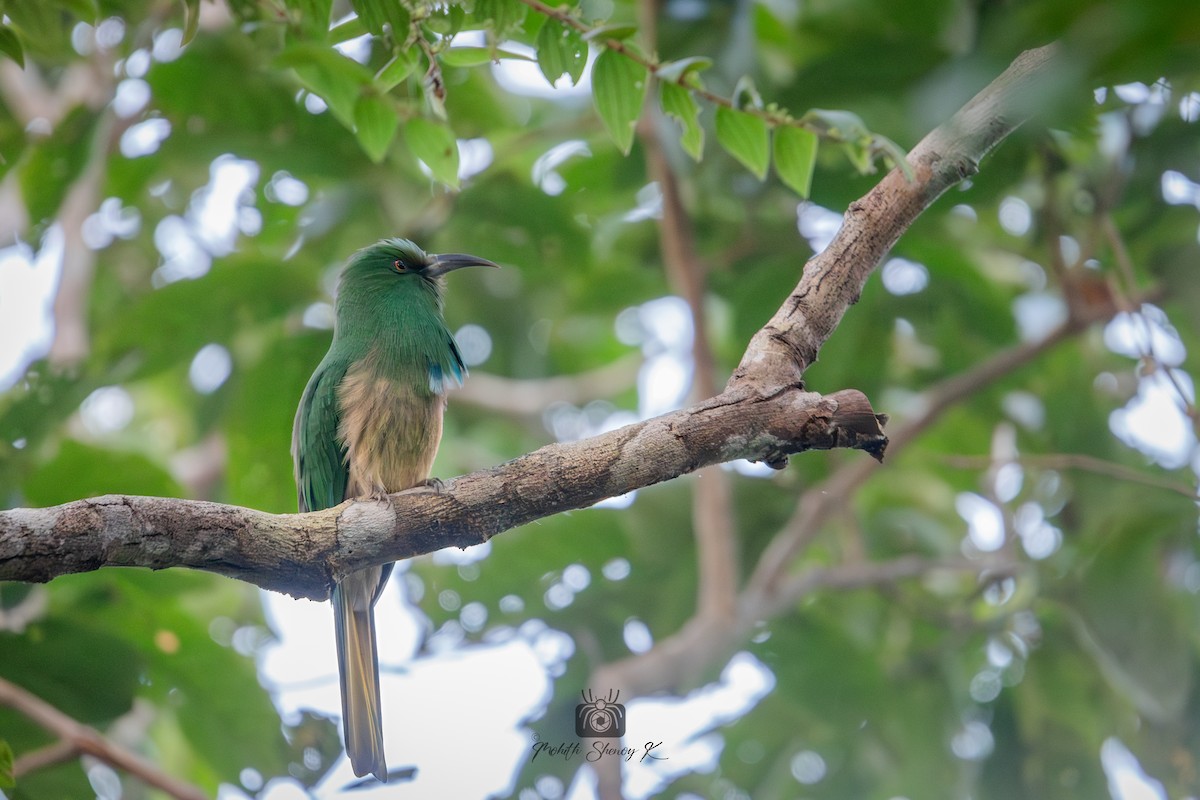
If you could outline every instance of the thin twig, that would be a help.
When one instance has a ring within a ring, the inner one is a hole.
[[[19,779],[28,774],[66,762],[80,756],[82,752],[75,743],[64,739],[61,739],[43,747],[23,754],[14,760],[13,767],[13,777]]]
[[[905,555],[889,561],[875,562],[869,561],[838,564],[834,566],[809,568],[792,576],[782,584],[773,605],[774,612],[780,613],[794,607],[805,597],[815,592],[825,590],[849,591],[884,585],[889,585],[943,571],[993,576],[1007,576],[1015,573],[1020,566],[1009,561],[969,559],[963,558],[929,559],[913,555]]]
[[[1133,295],[1137,290],[1137,284],[1132,259],[1124,242],[1110,214],[1106,211],[1100,217],[1099,223],[1103,234],[1113,252],[1114,260],[1118,268],[1118,272],[1125,283],[1124,290],[1126,295]]]
[[[1140,470],[1085,454],[1046,454],[1042,455],[1018,455],[1010,461],[1023,466],[1047,469],[1070,469],[1083,471],[1173,492],[1192,500],[1200,499],[1200,491],[1195,487],[1163,477],[1147,474]],[[943,457],[943,462],[952,467],[966,469],[986,468],[991,460],[985,456],[953,455]]]
[[[876,471],[863,462],[851,462],[842,466],[823,481],[802,493],[791,517],[762,554],[748,582],[743,601],[749,615],[759,614],[763,608],[775,605],[774,597],[786,580],[792,565],[817,536],[825,522],[849,501],[854,492]],[[892,460],[951,407],[1031,361],[1082,329],[1075,321],[1068,321],[1041,340],[1016,345],[995,355],[971,369],[943,380],[925,392],[917,415],[889,428],[889,456]]]
[[[676,633],[659,641],[651,650],[605,667],[602,685],[620,687],[628,698],[687,684],[716,658],[728,653],[759,624],[794,606],[803,594],[827,586],[835,588],[853,583],[850,576],[874,574],[878,582],[889,575],[889,570],[919,574],[925,571],[904,560],[871,574],[871,567],[848,565],[792,574],[792,567],[803,550],[814,540],[824,523],[845,506],[858,488],[876,473],[875,464],[860,459],[836,469],[826,480],[807,489],[798,500],[794,514],[765,549],[739,598],[740,615],[732,624],[713,624],[696,614]],[[1072,320],[1038,342],[1020,344],[991,358],[968,372],[948,378],[929,390],[919,415],[904,422],[890,436],[889,452],[891,459],[956,403],[1029,362],[1084,327]]]
[[[1141,310],[1141,303],[1135,304],[1131,302],[1129,312],[1141,324],[1145,337],[1144,343],[1138,343],[1143,360],[1155,366],[1167,379],[1176,395],[1182,411],[1192,422],[1194,427],[1200,428],[1200,413],[1195,405],[1189,400],[1188,393],[1183,387],[1171,367],[1163,364],[1155,352],[1153,340],[1153,327],[1147,317]],[[1127,290],[1131,293],[1135,290],[1136,282],[1133,263],[1123,238],[1109,214],[1105,212],[1100,221],[1103,233],[1113,251],[1118,268],[1127,285]]]
[[[131,774],[150,786],[158,789],[178,800],[206,800],[207,794],[197,787],[165,774],[154,764],[108,739],[94,729],[79,722],[28,691],[0,677],[0,704],[10,707],[57,737],[63,744],[55,750],[37,751],[32,755],[42,753],[37,759],[45,760],[52,756],[63,756],[68,746],[79,754],[91,755],[115,768]],[[21,770],[28,770],[29,761],[25,761]]]

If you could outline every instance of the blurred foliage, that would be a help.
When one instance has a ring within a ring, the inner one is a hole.
[[[897,427],[922,412],[919,393],[1052,326],[1068,306],[1150,294],[1153,301],[1126,329],[1157,332],[1155,350],[1116,353],[1100,327],[1069,340],[958,404],[872,475],[795,566],[976,555],[959,504],[973,495],[997,509],[1013,574],[987,583],[953,572],[854,591],[820,590],[760,627],[742,647],[775,676],[772,690],[741,717],[716,723],[717,763],[671,780],[671,791],[714,797],[1098,798],[1107,792],[1100,747],[1116,736],[1172,797],[1200,794],[1200,566],[1195,499],[1194,354],[1199,350],[1200,4],[1179,0],[924,0],[919,3],[665,0],[652,42],[631,0],[583,0],[549,17],[516,0],[431,5],[383,0],[0,0],[0,229],[24,258],[65,245],[73,264],[62,291],[83,291],[87,352],[28,363],[0,399],[0,504],[47,505],[108,492],[189,496],[284,512],[295,509],[288,441],[297,397],[326,346],[335,271],[348,253],[382,236],[408,235],[433,252],[471,251],[506,264],[504,271],[454,278],[446,311],[453,330],[472,322],[487,330],[492,350],[477,370],[528,381],[598,369],[641,347],[648,359],[664,352],[648,302],[673,292],[663,268],[638,116],[664,139],[708,274],[708,334],[723,375],[797,280],[817,208],[840,212],[875,183],[877,173],[1001,71],[1019,51],[1061,38],[1068,56],[1045,88],[1053,103],[916,223],[894,251],[911,265],[874,277],[806,376],[815,391],[861,388]],[[45,587],[0,586],[0,674],[100,730],[136,728],[133,746],[169,772],[206,788],[238,783],[244,767],[313,784],[339,754],[333,722],[312,716],[282,721],[256,674],[254,655],[270,636],[254,589],[203,573],[108,571],[62,578]],[[636,619],[660,642],[694,614],[697,583],[688,479],[638,492],[630,507],[566,513],[499,537],[477,563],[419,559],[405,584],[431,635],[465,650],[543,622],[573,638],[573,656],[553,669],[555,695],[529,724],[547,739],[570,738],[572,709],[595,667],[630,655],[626,626]],[[584,434],[640,401],[632,385],[582,408],[549,403],[543,419],[485,411],[453,398],[435,474],[448,476],[501,462],[553,440],[555,430]],[[747,574],[807,490],[862,453],[808,453],[770,478],[731,475],[743,574]],[[0,786],[12,799],[94,795],[78,760],[40,770],[5,788],[8,760],[50,743],[47,733],[8,709],[0,709]],[[1154,384],[1178,407],[1174,456],[1117,436],[1123,412]],[[570,782],[579,762],[541,759],[514,764],[513,795],[548,773]],[[447,591],[488,611],[483,624],[437,602]],[[580,84],[587,52],[600,56],[587,92],[543,90]],[[724,663],[698,665],[692,684],[716,678]],[[1099,462],[1125,470],[1116,476],[1072,467]]]

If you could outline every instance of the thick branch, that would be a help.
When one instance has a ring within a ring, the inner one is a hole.
[[[1051,73],[1058,46],[1050,45],[1020,54],[1010,67],[947,121],[925,137],[907,156],[915,178],[909,180],[899,168],[891,171],[875,188],[848,208],[842,227],[826,250],[810,259],[793,294],[754,337],[728,385],[745,385],[765,393],[782,384],[798,383],[805,369],[816,360],[819,349],[837,326],[848,307],[857,301],[868,277],[905,230],[947,189],[976,172],[981,158],[1032,114],[1036,85]]]
[[[744,613],[750,617],[768,617],[781,601],[780,586],[787,581],[793,563],[818,534],[822,526],[838,509],[843,508],[853,494],[873,473],[864,464],[848,463],[802,495],[792,516],[760,557],[743,594]],[[923,393],[920,413],[895,426],[888,443],[893,456],[915,440],[919,434],[937,422],[946,411],[991,384],[1034,360],[1063,341],[1086,328],[1085,320],[1069,320],[1039,341],[1021,343],[1002,351],[964,372],[942,380]]]
[[[974,171],[977,160],[1024,119],[1030,87],[1052,64],[1054,47],[1027,52],[953,118],[924,139],[910,155],[915,181],[894,170],[867,196],[850,207],[844,226],[829,249],[809,262],[795,292],[753,341],[724,393],[698,405],[579,442],[551,445],[505,464],[455,479],[440,492],[416,490],[392,496],[389,502],[354,502],[306,515],[277,515],[210,503],[118,496],[79,501],[50,509],[0,511],[0,580],[44,581],[61,574],[108,566],[191,567],[218,572],[299,596],[324,598],[332,577],[371,565],[410,557],[445,547],[473,545],[509,528],[685,474],[705,466],[740,458],[780,463],[790,454],[812,449],[855,447],[880,457],[887,441],[878,418],[861,392],[844,391],[825,397],[800,390],[800,377],[885,252],[915,217],[949,186]]]
[[[553,444],[496,467],[455,478],[438,491],[419,489],[392,495],[388,502],[350,501],[334,508],[305,514],[278,515],[216,503],[130,496],[107,496],[45,509],[18,509],[0,512],[0,580],[43,581],[65,574],[109,566],[188,567],[212,571],[298,596],[324,598],[333,577],[371,565],[408,558],[447,547],[476,545],[505,530],[559,512],[577,509],[711,465],[739,458],[774,460],[803,450],[854,447],[879,456],[886,441],[878,421],[871,431],[861,425],[871,406],[860,392],[845,391],[826,396],[791,389],[766,399],[730,391],[703,403],[578,442]]]
[[[830,517],[845,507],[854,493],[875,471],[875,465],[865,461],[847,462],[825,480],[803,491],[793,514],[763,552],[739,597],[739,614],[735,622],[704,618],[697,613],[678,632],[658,642],[650,651],[604,667],[603,680],[595,679],[597,685],[621,687],[627,699],[651,692],[691,685],[719,658],[729,656],[759,624],[795,607],[801,598],[811,592],[826,588],[847,588],[913,577],[935,568],[976,570],[981,574],[1011,572],[1012,564],[977,561],[930,562],[906,557],[890,562],[867,562],[796,570],[797,561]],[[1111,316],[1112,310],[1093,309],[1088,315],[1069,320],[1039,341],[1018,344],[991,357],[967,371],[940,381],[924,393],[918,414],[897,424],[889,438],[889,453],[894,456],[954,406],[1033,361],[1052,348]]]
[[[823,588],[850,588],[915,576],[946,564],[905,557],[894,562],[849,564],[795,570],[797,560],[832,515],[846,506],[855,491],[874,473],[874,465],[863,460],[843,465],[825,480],[807,489],[800,497],[793,514],[763,552],[739,597],[739,612],[736,619],[715,619],[696,614],[674,634],[659,641],[651,650],[604,667],[595,684],[620,688],[627,700],[640,695],[694,684],[719,658],[726,658],[751,634],[755,626],[793,608],[804,595]],[[920,413],[898,426],[888,445],[892,453],[910,443],[954,405],[1029,362],[1086,325],[1083,321],[1069,322],[1038,342],[1017,345],[963,373],[944,379],[926,392]],[[950,568],[982,571],[993,568],[988,563],[957,561]]]

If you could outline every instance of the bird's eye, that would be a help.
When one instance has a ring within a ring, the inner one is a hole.
[[[396,259],[393,263],[393,268],[398,272],[402,273],[406,271],[406,268],[400,259]]]

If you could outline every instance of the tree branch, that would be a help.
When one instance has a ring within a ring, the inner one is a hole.
[[[843,465],[825,480],[803,491],[793,513],[762,554],[738,598],[739,612],[736,619],[706,618],[697,613],[673,635],[660,640],[651,650],[609,665],[597,672],[596,685],[619,687],[626,699],[679,686],[692,686],[717,658],[726,657],[749,636],[758,623],[772,619],[792,607],[807,593],[824,588],[843,588],[852,575],[891,575],[896,579],[922,573],[897,575],[914,562],[906,559],[880,564],[864,562],[794,571],[796,561],[832,515],[845,508],[854,492],[875,472],[873,465],[863,460]],[[1068,323],[1038,342],[1016,345],[964,373],[950,377],[928,390],[920,413],[898,426],[888,445],[893,456],[955,404],[1030,361],[1084,327],[1082,323]],[[983,562],[971,562],[978,571],[991,568]],[[866,583],[883,581],[879,577]]]
[[[19,776],[35,769],[65,760],[76,754],[90,755],[114,767],[135,776],[150,786],[158,789],[178,800],[205,800],[207,794],[196,787],[165,774],[155,765],[138,755],[114,743],[94,729],[79,722],[17,685],[0,677],[0,704],[10,707],[57,737],[59,742],[25,755],[14,764],[14,774]]]
[[[973,172],[978,159],[1019,124],[1028,110],[1026,93],[1037,75],[1051,69],[1055,47],[1050,46],[1022,54],[1006,71],[945,124],[927,136],[909,156],[917,180],[909,184],[898,169],[854,205],[830,247],[810,260],[796,290],[767,326],[756,334],[728,386],[747,386],[765,394],[800,377],[847,308],[858,296],[867,278],[903,230],[951,184]],[[594,683],[620,689],[627,700],[652,692],[694,684],[718,658],[727,658],[758,624],[793,606],[801,594],[848,577],[843,569],[867,579],[894,579],[896,570],[910,569],[912,562],[884,565],[844,565],[815,572],[792,573],[794,562],[831,514],[844,506],[853,493],[875,471],[870,463],[861,460],[836,470],[826,481],[804,492],[792,517],[763,553],[739,598],[739,614],[734,620],[695,615],[675,633],[657,642],[649,651],[597,669]],[[1020,344],[929,390],[922,411],[889,439],[889,451],[909,443],[955,403],[1027,362],[1100,317],[1075,318],[1041,341]]]
[[[743,594],[744,614],[750,617],[769,618],[785,601],[782,590],[794,562],[819,533],[824,522],[845,505],[856,489],[869,478],[873,470],[864,469],[864,464],[854,463],[845,465],[821,483],[804,492],[792,516],[760,557]],[[920,413],[896,426],[889,440],[889,449],[893,455],[904,449],[954,405],[1024,365],[1086,327],[1083,321],[1068,321],[1042,339],[1013,346],[968,370],[939,382],[924,393]]]
[[[1105,476],[1113,479],[1165,490],[1193,500],[1200,500],[1200,492],[1194,486],[1157,475],[1153,475],[1137,469],[1084,454],[1065,454],[1019,455],[1010,462],[1023,466],[1051,470],[1077,470]],[[942,461],[955,468],[972,469],[987,468],[993,460],[986,456],[947,456]]]
[[[942,571],[967,573],[994,578],[1005,577],[1015,574],[1018,567],[1014,562],[997,559],[969,559],[965,558],[927,559],[913,554],[882,562],[866,561],[840,564],[835,566],[810,568],[792,576],[782,585],[779,593],[780,609],[793,607],[810,593],[822,590],[836,590],[849,591],[873,586],[888,585]]]
[[[714,464],[738,458],[767,460],[806,450],[853,446],[880,457],[887,440],[878,422],[870,432],[859,424],[869,404],[860,392],[844,391],[826,396],[788,388],[767,399],[732,390],[703,403],[581,441],[549,445],[505,464],[448,480],[440,490],[416,489],[393,495],[386,501],[349,501],[333,508],[304,514],[279,515],[211,502],[131,496],[106,496],[44,509],[17,509],[0,512],[0,580],[45,581],[60,575],[108,566],[187,567],[212,571],[297,596],[324,599],[333,578],[371,565],[413,557],[450,546],[465,547],[482,542],[503,531],[555,513],[580,508]]]
[[[800,284],[763,330],[756,334],[722,395],[690,407],[578,442],[553,444],[499,466],[453,479],[442,491],[410,490],[380,502],[354,501],[306,515],[278,515],[206,502],[118,496],[79,501],[49,509],[0,511],[0,580],[46,581],[57,575],[109,566],[190,567],[213,571],[300,596],[324,599],[332,578],[371,565],[410,557],[446,547],[473,545],[512,527],[739,457],[779,464],[789,455],[811,449],[854,447],[880,458],[887,443],[880,418],[862,393],[850,390],[823,396],[803,391],[800,378],[886,251],[906,227],[950,185],[975,171],[978,160],[1028,114],[1031,86],[1054,66],[1054,45],[1027,52],[945,124],[928,135],[910,155],[914,181],[895,169],[863,199],[853,204],[832,246],[806,264]]]
[[[819,349],[838,324],[847,308],[857,301],[870,274],[910,224],[946,190],[976,172],[981,158],[1033,113],[1037,87],[1054,69],[1059,46],[1052,44],[1020,54],[1006,70],[946,122],[932,131],[907,156],[915,178],[908,180],[900,169],[893,169],[872,191],[849,206],[843,224],[828,248],[807,262],[801,281],[787,301],[755,335],[728,385],[745,384],[765,393],[782,384],[799,382],[805,369],[816,361]]]
[[[64,739],[59,740],[36,750],[29,751],[16,758],[13,763],[13,777],[18,779],[25,775],[69,761],[79,757],[81,752],[75,743]]]

